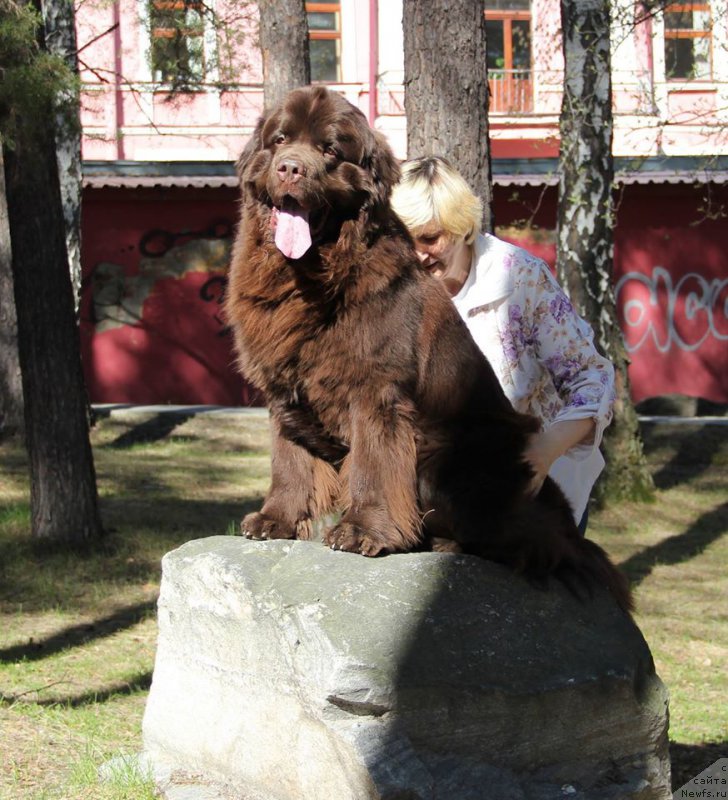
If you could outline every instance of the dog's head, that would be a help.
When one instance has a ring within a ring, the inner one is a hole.
[[[276,108],[262,117],[238,162],[238,172],[245,197],[253,198],[271,209],[271,226],[275,228],[275,243],[288,258],[300,258],[314,242],[338,235],[344,222],[352,219],[372,230],[388,206],[389,195],[400,174],[398,163],[383,136],[370,128],[363,114],[340,95],[321,87],[296,89]]]

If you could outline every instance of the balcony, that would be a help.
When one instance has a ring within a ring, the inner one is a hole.
[[[488,71],[489,94],[489,113],[512,115],[530,114],[534,112],[533,99],[534,71],[530,69],[492,69]],[[404,115],[404,89],[401,83],[390,83],[381,80],[378,85],[378,114],[398,116]]]
[[[489,112],[512,115],[533,113],[533,86],[531,70],[525,69],[512,70],[498,69],[490,69],[488,75],[490,99]]]

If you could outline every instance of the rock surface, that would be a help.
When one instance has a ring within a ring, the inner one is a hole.
[[[535,589],[503,567],[472,557],[433,553],[397,555],[376,559],[330,550],[315,542],[254,542],[232,537],[215,537],[189,542],[164,558],[159,611],[159,645],[144,727],[145,756],[160,769],[179,770],[242,800],[526,800],[638,800],[671,797],[667,737],[667,696],[640,631],[605,592],[597,591],[592,600],[579,602],[556,583],[547,591]]]

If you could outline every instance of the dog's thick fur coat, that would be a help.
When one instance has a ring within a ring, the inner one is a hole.
[[[272,432],[272,485],[260,512],[247,515],[241,527],[250,538],[309,538],[313,519],[337,509],[344,515],[324,536],[329,546],[370,556],[426,548],[462,550],[510,565],[536,581],[554,574],[576,590],[595,581],[607,586],[624,609],[631,605],[627,583],[598,546],[579,536],[564,496],[549,478],[534,499],[525,494],[532,474],[523,456],[529,437],[540,428],[537,419],[514,412],[488,362],[476,346],[441,283],[421,270],[410,237],[388,203],[400,169],[384,138],[369,127],[363,115],[339,95],[320,87],[294,90],[282,104],[261,119],[238,164],[242,193],[242,218],[233,250],[226,308],[244,375],[264,393],[270,409]]]

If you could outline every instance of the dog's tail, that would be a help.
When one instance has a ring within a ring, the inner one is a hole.
[[[627,577],[614,564],[604,550],[593,541],[582,537],[567,541],[570,546],[553,573],[573,593],[580,597],[584,590],[591,596],[593,584],[599,584],[608,589],[620,607],[628,613],[634,611],[634,603]]]
[[[466,552],[473,552],[487,559],[505,564],[524,576],[535,585],[545,587],[552,576],[561,581],[573,595],[580,599],[593,596],[594,585],[601,585],[610,592],[619,606],[628,613],[634,610],[634,604],[628,580],[599,545],[583,537],[573,538],[556,535],[545,526],[539,531],[533,529],[524,535],[512,534],[497,542],[479,543],[476,548],[465,546]]]
[[[576,587],[570,585],[575,579],[591,593],[591,586],[596,582],[609,590],[621,608],[628,613],[634,610],[634,603],[627,577],[611,560],[606,552],[594,542],[585,538],[573,523],[573,515],[572,510],[558,485],[550,478],[545,481],[536,501],[539,506],[545,500],[550,507],[561,514],[564,526],[560,531],[563,535],[563,554],[560,562],[554,571],[554,575],[575,593]]]
[[[545,586],[551,576],[558,579],[579,599],[591,596],[595,585],[600,585],[607,589],[621,608],[628,613],[635,609],[627,578],[614,564],[600,546],[580,535],[573,521],[571,511],[565,499],[562,503],[555,499],[562,493],[553,485],[555,497],[550,497],[547,504],[542,496],[520,504],[517,510],[507,516],[499,533],[480,540],[475,547],[465,547],[468,551],[509,566],[536,585]],[[545,487],[547,493],[551,487]]]

